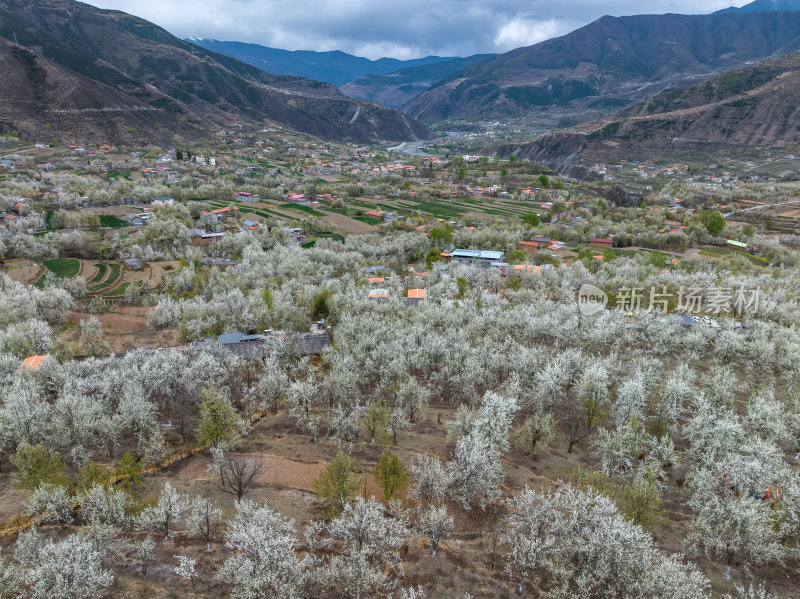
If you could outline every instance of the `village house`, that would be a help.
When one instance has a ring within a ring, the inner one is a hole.
[[[141,260],[134,258],[122,259],[122,263],[132,270],[137,271],[141,270],[143,266]]]
[[[221,258],[207,257],[208,256],[200,258],[201,265],[216,267],[224,270],[229,267],[236,266],[238,262],[229,258]]]
[[[484,268],[492,266],[498,266],[504,263],[505,254],[501,251],[473,250],[464,249],[457,249],[452,251],[448,257],[449,261],[457,263],[470,264],[477,264]]]
[[[614,239],[610,238],[590,238],[589,243],[593,246],[609,248],[613,248]]]

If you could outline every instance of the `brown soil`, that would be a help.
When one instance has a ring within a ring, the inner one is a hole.
[[[44,272],[44,268],[37,263],[29,260],[16,260],[5,263],[3,270],[13,281],[30,284],[36,281]]]
[[[139,211],[128,206],[109,206],[105,207],[93,207],[84,209],[85,214],[104,215],[112,215],[123,218],[129,214],[139,212]]]
[[[128,314],[106,313],[95,315],[98,319],[110,333],[127,333],[147,330],[146,317]],[[92,315],[88,313],[76,312],[70,312],[67,317],[67,322],[73,322],[78,325],[81,320],[88,320]]]
[[[150,280],[153,285],[157,287],[160,286],[164,272],[175,272],[179,269],[180,262],[176,260],[172,261],[164,262],[154,262],[148,263],[150,267]],[[168,271],[164,267],[172,267]]]
[[[324,220],[344,231],[353,234],[367,234],[375,231],[376,227],[356,220],[344,215],[331,212],[323,211],[325,215]]]
[[[81,268],[79,274],[79,276],[83,277],[87,282],[90,280],[98,273],[99,269],[94,265],[99,262],[92,260],[80,260]]]

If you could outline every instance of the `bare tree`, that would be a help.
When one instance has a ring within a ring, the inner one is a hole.
[[[253,485],[254,480],[265,468],[262,456],[252,458],[243,456],[236,456],[229,454],[224,454],[219,464],[221,481],[220,488],[223,492],[237,496],[237,503],[249,492]]]

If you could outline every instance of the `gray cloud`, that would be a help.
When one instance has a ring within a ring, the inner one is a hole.
[[[618,16],[644,13],[706,13],[729,6],[746,4],[741,0],[650,0],[645,8],[639,0],[559,0],[405,0],[395,3],[375,0],[83,0],[95,6],[121,10],[152,21],[180,37],[201,37],[249,42],[286,49],[339,50],[371,58],[386,56],[412,58],[430,54],[463,56],[487,52],[501,52],[567,33],[606,14]]]

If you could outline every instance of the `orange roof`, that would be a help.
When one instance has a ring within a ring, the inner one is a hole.
[[[385,278],[383,277],[374,277],[372,278],[368,278],[368,282],[371,284],[377,283],[381,283],[385,282]]]
[[[541,267],[536,265],[515,265],[513,270],[522,271],[534,272],[541,273]]]
[[[376,290],[371,290],[368,295],[368,298],[388,298],[388,291],[384,289],[374,289]]]
[[[35,355],[25,359],[23,364],[24,368],[29,369],[37,370],[41,368],[43,362],[46,356],[42,355]]]
[[[426,295],[426,289],[408,289],[408,298],[425,299]]]
[[[211,211],[212,214],[223,214],[229,212],[230,212],[230,207],[224,207],[226,208],[222,208],[216,209]]]

